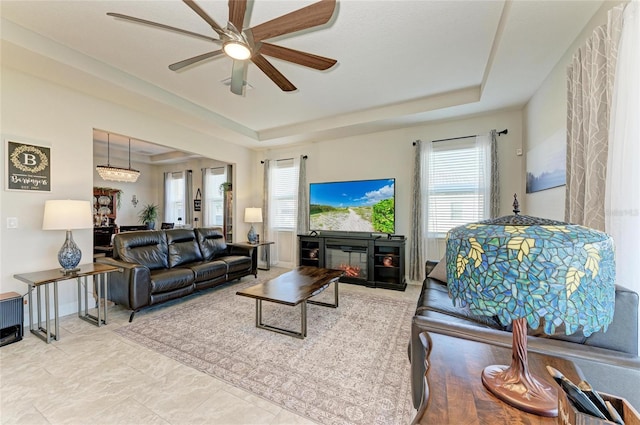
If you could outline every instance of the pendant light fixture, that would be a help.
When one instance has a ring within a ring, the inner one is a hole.
[[[96,168],[98,173],[103,180],[127,182],[136,182],[140,174],[140,172],[131,168],[131,139],[129,138],[129,168],[112,167],[110,164],[110,134],[107,132],[108,140],[108,158],[107,165],[97,166]]]

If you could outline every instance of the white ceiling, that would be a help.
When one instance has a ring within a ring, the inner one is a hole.
[[[599,7],[603,1],[379,1],[339,0],[333,20],[313,31],[304,31],[269,41],[273,43],[339,60],[331,70],[317,71],[271,58],[272,62],[299,90],[285,94],[252,63],[246,79],[254,87],[243,96],[235,96],[221,81],[231,76],[231,60],[222,56],[178,72],[169,71],[168,64],[220,48],[211,42],[181,34],[109,17],[106,12],[117,12],[215,37],[210,27],[180,0],[155,1],[1,1],[3,63],[130,107],[148,110],[151,104],[158,115],[170,113],[173,120],[203,132],[253,148],[264,148],[282,144],[349,136],[505,108],[520,107],[525,104]],[[252,26],[313,3],[308,0],[255,0],[247,13]],[[211,17],[224,26],[228,15],[226,1],[195,0]]]

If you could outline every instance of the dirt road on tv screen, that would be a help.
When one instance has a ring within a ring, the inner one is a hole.
[[[328,211],[310,215],[310,228],[314,230],[328,230],[351,231],[357,231],[370,232],[374,231],[372,223],[366,220],[363,216],[370,219],[371,215],[371,208],[360,207],[357,212],[351,208],[345,211]]]

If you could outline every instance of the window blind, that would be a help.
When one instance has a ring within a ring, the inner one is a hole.
[[[485,160],[483,150],[475,145],[475,141],[470,141],[450,143],[439,145],[434,143],[428,162],[429,177],[428,198],[428,232],[442,237],[449,229],[468,223],[484,219],[484,205],[487,201],[484,194],[485,180],[484,165]]]
[[[286,230],[295,230],[297,213],[297,207],[296,203],[298,176],[298,168],[296,167],[293,159],[289,160],[277,160],[272,168],[271,185],[271,208],[272,226],[279,229]]]

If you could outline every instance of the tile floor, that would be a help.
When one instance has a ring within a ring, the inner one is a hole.
[[[32,425],[43,424],[123,424],[127,425],[160,424],[308,424],[314,423],[274,404],[141,346],[114,333],[115,329],[127,323],[130,312],[115,306],[109,306],[109,324],[99,328],[79,319],[76,315],[62,317],[60,323],[60,340],[47,344],[27,331],[22,341],[0,348],[0,423]],[[419,285],[409,285],[404,292],[369,288],[343,283],[340,288],[341,295],[352,291],[366,291],[375,295],[400,299],[417,300],[420,290]],[[194,295],[184,299],[167,303],[137,313],[136,318],[155,314],[177,303],[188,303],[199,295]],[[274,276],[287,270],[273,268],[259,273]]]

